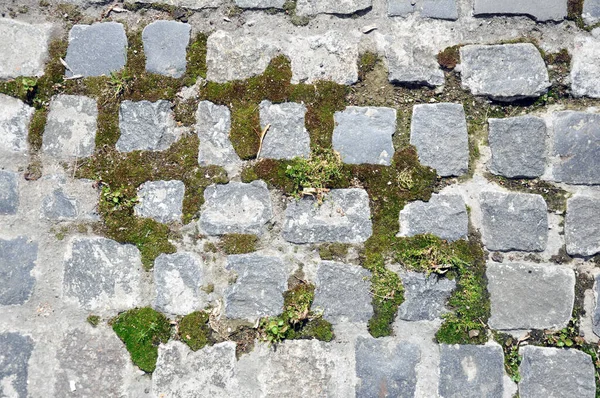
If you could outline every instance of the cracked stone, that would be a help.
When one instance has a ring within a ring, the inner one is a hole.
[[[310,154],[310,138],[309,133],[305,127],[305,116],[307,109],[304,104],[290,103],[272,104],[270,101],[266,100],[260,103],[260,119],[261,129],[264,129],[268,124],[270,126],[263,140],[260,154],[260,158],[283,159],[291,159],[295,157],[302,157],[307,158]]]
[[[203,308],[206,303],[200,291],[199,291],[204,278],[201,259],[192,253],[184,252],[171,254],[162,254],[156,258],[153,269],[155,290],[156,294],[153,306],[159,311],[170,314],[179,315],[186,315]]]
[[[160,20],[151,23],[144,28],[142,35],[144,49],[144,53],[146,58],[146,71],[176,78],[182,77],[186,69],[186,51],[190,37],[191,27],[189,24],[173,21],[161,21]]]
[[[493,0],[475,0],[473,16],[504,15],[524,15],[529,16],[538,21],[561,21],[567,17],[567,0],[515,0],[507,2],[501,2]]]
[[[405,301],[399,306],[398,317],[404,320],[411,321],[434,320],[446,312],[445,305],[450,295],[456,286],[456,281],[445,278],[439,278],[434,272],[428,276],[426,274],[409,271],[399,273],[404,289],[404,293]]]
[[[565,232],[566,250],[570,255],[591,256],[600,253],[600,217],[597,216],[600,214],[600,200],[596,198],[580,196],[571,197],[567,202],[567,211],[565,221]]]
[[[24,398],[28,397],[28,363],[34,348],[33,340],[29,337],[16,333],[9,332],[0,334],[0,346],[2,349],[2,355],[0,355],[0,396],[13,398]]]
[[[68,196],[65,193],[62,189],[58,188],[48,195],[43,198],[41,208],[41,216],[51,220],[55,220],[59,221],[76,219],[78,216],[78,204],[76,199]]]
[[[372,8],[372,0],[298,0],[297,2],[296,11],[298,15],[334,14],[339,15],[349,15],[365,10]]]
[[[9,171],[0,170],[0,215],[12,215],[16,214],[19,206],[18,175],[17,174]]]
[[[579,97],[583,97],[600,98],[600,39],[588,37],[575,38],[575,44],[572,53],[571,71],[570,75],[571,79],[571,90],[574,96]]]
[[[201,166],[215,165],[224,167],[228,173],[232,173],[232,168],[241,166],[241,160],[235,151],[229,137],[231,129],[231,114],[229,108],[223,105],[217,105],[208,101],[201,101],[198,105],[196,116],[196,124],[195,129],[200,141],[199,148],[198,161]]]
[[[185,191],[185,186],[183,182],[176,180],[168,181],[147,181],[138,188],[138,202],[134,208],[135,214],[140,217],[151,218],[160,223],[181,222],[183,202]]]
[[[9,18],[0,18],[0,36],[2,39],[0,42],[0,53],[2,56],[0,59],[0,79],[12,79],[21,76],[34,76],[39,77],[44,74],[45,63],[48,57],[48,49],[51,36],[52,24],[30,24]]]
[[[38,244],[34,242],[30,242],[27,238],[22,236],[11,240],[0,239],[0,306],[15,305],[21,305],[28,301],[33,291],[36,280],[31,274],[36,262],[38,253]]]
[[[27,153],[29,148],[28,141],[28,128],[34,112],[34,108],[27,105],[18,99],[2,94],[0,94],[0,151]]]

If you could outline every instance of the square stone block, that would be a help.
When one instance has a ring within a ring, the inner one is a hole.
[[[18,174],[8,171],[0,170],[0,215],[12,215],[16,214],[19,206]]]
[[[0,80],[11,79],[21,76],[42,76],[44,72],[45,63],[48,57],[48,50],[53,24],[31,24],[23,22],[10,18],[0,18],[0,55]]]
[[[133,210],[138,217],[151,218],[161,223],[177,222],[181,222],[183,202],[185,191],[185,184],[181,181],[173,180],[167,181],[147,181],[138,188],[138,201]]]
[[[186,315],[203,308],[206,303],[200,289],[204,277],[203,266],[201,258],[189,252],[182,252],[171,254],[161,254],[156,258],[153,269],[155,290],[156,294],[153,306],[159,311],[165,313],[179,315]]]
[[[17,152],[27,154],[29,148],[28,141],[28,127],[34,112],[34,108],[27,105],[18,99],[0,93],[0,152]]]
[[[580,196],[571,197],[567,202],[567,211],[565,221],[565,232],[566,250],[571,255],[588,256],[592,256],[600,252],[600,198]]]
[[[38,246],[36,242],[31,242],[25,237],[18,237],[11,240],[0,239],[0,306],[17,305],[21,305],[28,301],[33,291],[36,280],[31,274],[37,260]]]
[[[597,38],[585,36],[576,38],[572,54],[571,71],[570,75],[571,79],[571,90],[574,96],[579,97],[583,97],[600,98],[600,38]]]
[[[29,337],[18,333],[10,332],[0,333],[0,347],[1,351],[0,360],[0,396],[8,398],[28,398],[28,365],[34,346],[33,340]]]
[[[259,158],[285,159],[291,159],[295,157],[302,157],[307,158],[310,154],[310,138],[309,133],[305,127],[305,115],[307,110],[305,105],[296,103],[291,103],[273,104],[269,101],[262,101],[260,104],[260,122],[262,130],[268,125],[270,126],[263,140],[261,150]]]
[[[567,17],[567,0],[517,0],[507,1],[485,0],[475,0],[473,15],[478,16],[509,15],[527,15],[538,21],[561,21]]]
[[[223,105],[217,105],[208,101],[200,101],[196,113],[196,122],[195,129],[200,142],[199,147],[198,161],[200,166],[216,165],[224,167],[230,173],[232,169],[241,165],[241,160],[235,151],[230,140],[231,122],[231,114],[229,108]]]
[[[174,21],[159,20],[151,23],[145,27],[142,33],[142,37],[144,49],[144,53],[146,57],[146,71],[176,78],[183,76],[186,70],[186,51],[190,38],[191,25]]]

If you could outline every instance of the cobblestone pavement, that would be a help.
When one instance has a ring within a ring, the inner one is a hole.
[[[600,270],[600,1],[592,0],[140,0],[1,1],[0,17],[0,397],[600,397]]]

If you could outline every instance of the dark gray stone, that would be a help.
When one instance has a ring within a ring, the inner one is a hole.
[[[583,97],[600,98],[600,37],[587,37],[576,37],[572,52],[571,73],[571,92],[576,97]]]
[[[554,120],[554,154],[558,161],[554,166],[553,178],[557,181],[572,184],[578,184],[593,185],[600,184],[600,114],[581,112],[566,111],[557,113]]]
[[[30,273],[34,268],[37,257],[38,245],[34,242],[28,242],[27,237],[18,237],[11,240],[6,240],[0,239],[0,305],[18,305],[26,303],[31,296],[36,280]]]
[[[538,49],[532,43],[519,43],[517,44],[489,45],[468,45],[460,48],[462,85],[465,89],[469,89],[474,95],[483,95],[499,101],[512,101],[525,98],[536,98],[546,93],[550,84],[546,65]]]
[[[444,103],[438,104],[424,104],[414,106],[411,125],[410,143],[416,147],[420,162],[425,165],[435,169],[440,176],[459,176],[464,174],[468,171],[469,161],[468,132],[464,110],[462,104]]]
[[[333,149],[339,152],[344,163],[355,164],[375,164],[390,165],[394,154],[394,149],[392,141],[392,137],[396,129],[396,109],[381,107],[361,107],[349,106],[343,111],[335,112],[334,116],[335,124],[332,141]]]
[[[317,271],[315,295],[312,308],[323,309],[323,318],[333,324],[337,324],[346,322],[365,323],[373,316],[372,298],[370,294],[370,280],[371,272],[359,266],[352,265],[329,261],[322,261],[319,266]]]
[[[565,233],[566,249],[569,255],[590,256],[600,253],[600,199],[591,197],[580,196],[576,196],[567,200],[567,211],[565,221]]]
[[[285,4],[286,0],[234,0],[235,5],[241,8],[254,9],[266,9],[270,8],[283,9]]]
[[[259,158],[286,159],[291,159],[295,157],[302,157],[307,158],[310,154],[310,138],[309,133],[305,127],[305,115],[307,111],[305,104],[291,103],[273,104],[269,101],[265,100],[260,103],[260,122],[262,130],[268,125],[270,126],[263,140]]]
[[[78,207],[76,199],[67,196],[61,188],[57,188],[50,194],[44,197],[42,201],[41,210],[42,217],[52,220],[60,221],[77,219],[78,213]]]
[[[8,398],[28,398],[28,362],[34,347],[33,341],[30,337],[15,333],[0,333],[0,396]]]
[[[0,93],[0,152],[16,152],[27,153],[28,149],[28,127],[34,112],[34,108],[27,105],[18,99]]]
[[[440,278],[434,272],[428,276],[426,274],[409,271],[399,273],[404,287],[404,293],[405,301],[399,306],[398,318],[409,321],[433,320],[440,317],[446,312],[445,307],[446,302],[456,285],[456,281],[445,278]]]
[[[235,151],[229,137],[231,126],[231,116],[229,108],[223,105],[217,105],[208,101],[201,101],[198,105],[196,116],[196,124],[195,128],[200,142],[198,159],[200,166],[216,165],[224,167],[230,170],[230,168],[241,165],[241,160]]]
[[[331,0],[297,0],[296,12],[300,15],[333,14],[340,15],[348,15],[371,8],[372,4],[372,0],[345,0],[341,1]]]
[[[519,349],[522,356],[519,372],[522,378],[519,384],[519,396],[524,398],[573,397],[582,398],[592,398],[596,396],[595,371],[591,356],[576,349],[562,349],[546,347],[537,347],[529,345]]]
[[[13,215],[17,213],[19,202],[18,179],[18,175],[12,172],[0,170],[0,215]]]
[[[491,303],[491,316],[488,322],[491,328],[499,330],[552,329],[558,330],[565,327],[571,318],[574,301],[575,274],[571,269],[551,264],[508,264],[488,263],[486,273]]]
[[[85,77],[93,76],[108,75],[121,69],[125,66],[127,55],[127,39],[123,25],[115,22],[104,22],[91,25],[74,25],[69,32],[69,44],[65,60],[69,68],[65,70],[65,76],[70,77],[77,75],[81,75]]]
[[[356,361],[356,375],[359,380],[356,387],[356,397],[413,397],[416,389],[417,376],[415,369],[420,360],[420,350],[417,345],[405,342],[393,343],[387,339],[379,339],[359,337],[356,343],[355,351]]]
[[[307,197],[290,202],[286,209],[282,235],[285,240],[294,243],[312,243],[325,242],[358,243],[366,241],[372,234],[372,226],[368,194],[364,189],[335,189],[330,191],[324,199],[322,204],[318,204],[316,199]]]
[[[567,0],[517,0],[507,1],[485,0],[475,0],[474,7],[474,16],[501,15],[527,15],[538,21],[561,21],[567,17]]]
[[[421,234],[432,234],[439,237],[444,240],[453,241],[466,238],[468,234],[468,216],[465,203],[461,196],[457,195],[447,195],[433,194],[429,202],[416,201],[407,204],[400,212],[400,236],[413,236]]]
[[[504,390],[503,386],[504,366],[504,360],[502,348],[498,346],[456,345],[446,345],[442,344],[440,352],[440,371],[439,396],[446,398],[502,398]]]
[[[51,38],[52,24],[31,24],[23,22],[10,18],[0,18],[0,54],[0,80],[11,79],[21,76],[42,76],[44,72],[45,63],[48,57],[48,46]]]
[[[530,116],[523,116],[503,119],[489,119],[489,144],[492,155],[490,169],[492,173],[509,178],[528,178],[539,177],[544,173],[546,156],[546,125],[544,120],[538,117]]]
[[[582,15],[584,20],[588,25],[592,25],[600,22],[600,0],[584,0],[583,5],[583,11]]]
[[[287,289],[288,272],[283,261],[279,257],[265,256],[253,253],[241,255],[231,255],[227,257],[227,269],[235,272],[237,276],[236,282],[226,288],[224,296],[226,317],[234,319],[245,319],[252,322],[261,317],[279,315],[283,310],[283,294]]]
[[[135,205],[134,210],[135,214],[140,217],[151,218],[162,223],[177,222],[181,222],[183,202],[185,191],[185,186],[183,182],[176,180],[171,180],[167,181],[147,181],[138,188],[138,198],[139,202]]]
[[[542,251],[546,248],[548,237],[548,222],[547,207],[543,197],[539,195],[520,193],[483,192],[480,195],[480,202],[483,218],[483,242],[488,250],[497,251],[509,251],[513,250],[528,251]]]
[[[458,20],[458,8],[455,0],[388,0],[388,16],[404,16],[416,11],[420,11],[421,16],[429,18],[449,20]]]
[[[144,49],[144,53],[146,57],[146,71],[176,78],[182,77],[185,72],[186,68],[186,50],[189,42],[191,27],[189,24],[173,21],[160,20],[149,24],[143,30],[142,37]]]
[[[186,252],[181,253],[167,254],[162,254],[156,258],[153,269],[154,277],[154,282],[156,294],[153,306],[159,311],[170,314],[181,315],[185,315],[202,308],[204,303],[199,290],[201,286],[203,277],[203,271],[201,259],[193,254]]]

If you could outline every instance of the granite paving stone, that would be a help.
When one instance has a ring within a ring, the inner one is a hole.
[[[561,21],[566,18],[568,9],[567,0],[517,0],[502,2],[491,0],[475,0],[473,15],[478,16],[503,15],[527,15],[538,21]]]
[[[591,37],[576,37],[572,53],[571,70],[570,76],[571,80],[571,91],[574,96],[579,97],[583,97],[600,98],[600,37],[595,38]]]
[[[438,50],[432,47],[429,42],[424,41],[420,38],[412,36],[390,36],[386,38],[385,51],[385,59],[388,70],[388,78],[389,82],[396,84],[411,86],[422,86],[435,87],[444,85],[445,81],[444,73],[437,62],[437,57]]]
[[[229,137],[231,129],[231,114],[229,108],[223,105],[217,105],[208,101],[200,101],[196,113],[196,122],[195,129],[200,141],[199,148],[198,161],[201,166],[215,165],[224,167],[229,173],[232,168],[241,165],[241,160],[235,151]]]
[[[372,0],[297,0],[296,11],[299,15],[333,14],[340,15],[349,15],[372,8]]]
[[[0,345],[2,354],[0,356],[0,396],[10,398],[25,398],[29,397],[28,390],[29,361],[34,347],[34,341],[28,336],[13,332],[0,333]]]
[[[176,78],[182,77],[186,70],[186,51],[190,37],[191,28],[190,24],[173,21],[161,21],[160,20],[151,23],[144,28],[142,35],[144,50],[144,54],[146,58],[146,71]]]
[[[260,158],[283,159],[291,159],[295,157],[302,157],[307,158],[310,154],[310,137],[305,125],[305,116],[307,109],[304,104],[294,103],[288,103],[274,104],[267,100],[261,102],[259,108],[261,129],[264,130],[268,124],[270,126],[263,140],[260,154]]]
[[[428,275],[421,273],[410,271],[404,271],[399,273],[404,289],[404,294],[405,300],[400,306],[398,312],[399,319],[410,321],[414,321],[433,320],[440,317],[443,313],[447,312],[445,308],[446,303],[450,295],[456,286],[456,281],[446,278],[440,277],[434,273]]]
[[[283,9],[285,4],[286,0],[234,0],[235,5],[240,8],[257,9],[271,9],[269,8]]]
[[[41,216],[44,218],[55,221],[59,221],[72,220],[78,218],[78,203],[76,199],[67,195],[62,188],[57,188],[43,198],[41,208]]]
[[[167,181],[147,181],[138,188],[138,202],[134,208],[135,214],[140,217],[151,218],[162,223],[177,222],[181,222],[183,202],[185,191],[185,184],[181,181],[173,180]]]
[[[451,20],[453,21],[458,19],[458,8],[455,0],[388,0],[388,16],[405,16],[414,12],[419,11],[422,17],[437,19]]]
[[[28,301],[33,291],[36,280],[32,275],[32,271],[36,264],[38,253],[38,244],[29,240],[27,237],[21,236],[8,240],[0,239],[0,306],[17,305],[21,305]]]
[[[22,76],[34,76],[38,77],[43,75],[45,64],[47,60],[52,28],[52,24],[31,24],[11,18],[0,18],[0,52],[3,56],[0,59],[0,79],[10,79]]]
[[[593,312],[592,317],[592,330],[595,335],[600,336],[600,273],[594,277],[594,284],[593,289],[595,300]]]
[[[589,25],[593,25],[600,22],[600,0],[583,0],[583,9],[582,16],[585,22]]]
[[[186,315],[203,308],[206,303],[200,291],[204,275],[203,266],[201,258],[189,252],[181,252],[172,254],[161,254],[155,260],[153,269],[155,290],[154,308],[161,312],[176,315]]]
[[[0,216],[5,215],[12,215],[16,214],[19,206],[19,191],[18,174],[8,171],[0,170]]]
[[[26,104],[20,100],[0,93],[0,152],[14,152],[27,153],[29,147],[28,142],[28,127],[34,112],[34,108]]]
[[[575,196],[567,200],[567,211],[565,221],[565,232],[566,250],[570,255],[591,256],[600,253],[600,198],[581,196]]]

